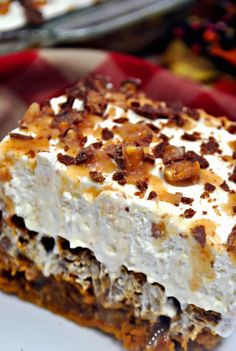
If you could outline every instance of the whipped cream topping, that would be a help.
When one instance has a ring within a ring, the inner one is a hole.
[[[63,149],[59,150],[57,141],[51,140],[49,152],[38,152],[35,161],[25,155],[15,157],[14,153],[9,152],[13,165],[10,169],[12,180],[1,184],[4,196],[10,197],[14,205],[14,213],[24,218],[27,228],[40,233],[46,233],[55,238],[59,235],[69,241],[71,248],[80,247],[87,248],[94,252],[95,256],[106,268],[111,278],[115,279],[123,266],[132,271],[144,273],[151,284],[156,282],[164,286],[167,297],[173,296],[179,300],[184,309],[188,304],[193,304],[201,308],[222,313],[222,321],[213,331],[222,336],[228,336],[236,323],[236,267],[232,262],[225,247],[229,234],[236,222],[234,217],[220,207],[228,202],[228,192],[218,186],[208,199],[200,197],[204,191],[204,183],[176,187],[165,182],[166,190],[172,194],[179,192],[182,196],[194,199],[190,207],[196,212],[191,219],[182,215],[189,206],[181,202],[177,206],[169,202],[159,200],[153,201],[148,200],[149,189],[144,197],[136,196],[137,188],[131,184],[120,185],[112,179],[112,174],[107,173],[102,184],[96,183],[86,176],[71,175],[67,166],[58,161],[58,152],[64,153]],[[232,155],[232,150],[229,145],[236,137],[222,128],[216,129],[220,123],[211,118],[206,124],[208,118],[202,111],[200,121],[193,121],[191,133],[195,131],[201,134],[201,139],[194,142],[181,139],[183,132],[182,128],[164,126],[166,120],[160,119],[151,122],[156,126],[169,138],[170,143],[199,153],[202,142],[208,140],[211,135],[219,142],[222,155]],[[236,184],[227,180],[233,168],[232,163],[224,161],[220,154],[204,155],[209,163],[209,169],[223,181],[226,180],[232,191],[236,191]],[[192,225],[205,223],[208,249],[202,252],[199,245],[189,233]],[[122,108],[109,104],[104,115],[112,111],[113,119],[123,116],[125,112]],[[152,174],[163,180],[162,160],[156,159]],[[153,236],[153,224],[162,223],[165,233],[164,239]],[[109,118],[97,123],[96,128],[111,128],[116,124]],[[132,124],[145,119],[129,109],[127,116]],[[60,105],[65,98],[52,99],[51,105],[56,114],[60,111]],[[83,110],[83,102],[76,100],[73,109]],[[87,138],[85,148],[97,139],[92,135]],[[114,135],[115,139],[119,140],[119,135]],[[3,143],[10,139],[8,135]],[[18,129],[17,133],[24,133]]]

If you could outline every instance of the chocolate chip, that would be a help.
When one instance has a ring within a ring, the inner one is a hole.
[[[58,161],[67,166],[74,164],[75,160],[74,158],[68,155],[64,155],[60,153],[57,156]]]
[[[191,203],[195,200],[194,199],[187,197],[182,197],[181,200],[182,203],[185,204],[193,204]]]
[[[199,225],[195,227],[191,230],[191,231],[193,235],[196,240],[200,245],[203,249],[205,247],[206,243],[206,236],[205,227],[203,225]]]
[[[136,183],[137,188],[142,192],[140,193],[145,193],[148,188],[148,186],[147,182],[142,180],[138,180]]]
[[[12,139],[23,140],[27,141],[28,140],[32,140],[34,139],[33,136],[20,134],[21,133],[15,133],[11,132],[10,135],[10,136]]]
[[[209,162],[203,157],[199,155],[193,151],[187,151],[185,154],[185,156],[186,160],[193,161],[191,162],[198,161],[200,165],[200,168],[205,169],[209,167]]]
[[[75,164],[77,165],[81,164],[86,163],[92,160],[94,156],[94,149],[91,147],[87,147],[82,149],[81,150],[77,155],[75,159]]]
[[[230,192],[230,189],[227,183],[226,182],[225,180],[221,185],[220,183],[220,186],[224,191],[229,192]]]
[[[95,182],[99,183],[103,183],[105,179],[105,178],[101,172],[94,171],[90,171],[89,174],[91,179]]]
[[[157,193],[154,191],[152,191],[149,193],[148,200],[151,200],[157,197]]]
[[[108,128],[104,128],[102,131],[102,139],[106,141],[112,139],[114,137],[114,133],[110,130]]]
[[[23,218],[16,215],[14,215],[11,217],[11,221],[14,226],[19,229],[26,229],[25,222]]]
[[[184,215],[185,218],[192,218],[195,214],[197,212],[190,208],[185,210],[183,215]]]
[[[204,187],[205,190],[209,193],[215,192],[213,191],[217,188],[212,184],[210,183],[206,183]]]

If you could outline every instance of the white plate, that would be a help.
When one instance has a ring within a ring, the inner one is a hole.
[[[0,293],[0,351],[66,351],[70,350],[79,351],[124,351],[120,344],[110,337],[104,334],[89,328],[83,328],[73,323],[55,315],[47,311],[34,306],[28,303],[23,302],[14,297]],[[236,339],[236,332],[232,337],[225,341],[216,351],[235,351]]]

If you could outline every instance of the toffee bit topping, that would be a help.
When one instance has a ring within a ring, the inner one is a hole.
[[[145,193],[147,191],[148,187],[148,185],[146,181],[138,180],[136,183],[137,188],[139,189],[141,193]]]
[[[155,239],[161,238],[165,237],[165,224],[162,222],[157,223],[153,222],[152,225],[151,229],[152,235]]]
[[[92,160],[94,156],[94,149],[91,147],[85,147],[87,148],[82,148],[80,152],[77,155],[75,159],[75,164],[77,165],[81,164],[86,163]]]
[[[194,200],[194,199],[187,197],[182,197],[181,200],[182,203],[185,204],[192,204]]]
[[[181,139],[188,141],[192,141],[193,142],[198,140],[199,138],[199,134],[197,133],[190,134],[185,132],[182,136]]]
[[[224,191],[229,192],[230,192],[230,189],[227,183],[226,182],[225,180],[221,185],[220,183],[220,186]]]
[[[205,191],[201,194],[200,198],[203,199],[208,199],[210,196],[208,192],[206,191]]]
[[[165,148],[163,155],[163,161],[164,165],[169,164],[167,163],[173,162],[180,161],[184,159],[185,149],[184,147],[176,147],[171,145],[167,145]]]
[[[186,185],[194,184],[198,182],[200,175],[200,167],[198,162],[197,161],[193,162],[183,160],[185,161],[182,161],[171,163],[166,166],[164,170],[164,175],[167,182],[173,185],[177,185],[181,184],[186,183]]]
[[[204,187],[205,191],[209,192],[210,193],[214,192],[216,188],[216,186],[214,186],[214,185],[210,183],[206,183]]]
[[[128,122],[128,118],[124,117],[119,117],[121,118],[117,118],[113,119],[113,123],[114,122],[118,124],[122,124]]]
[[[112,179],[116,181],[120,181],[125,179],[126,173],[127,172],[122,171],[118,171],[114,173]]]
[[[187,218],[192,218],[195,214],[197,212],[190,208],[188,209],[186,209],[183,214],[184,217]]]
[[[155,156],[151,154],[147,154],[149,153],[145,154],[144,153],[143,160],[143,161],[149,163],[153,165],[155,164]]]
[[[236,257],[236,225],[234,225],[230,234],[227,241],[227,251],[231,254]]]
[[[143,82],[139,79],[135,78],[129,78],[121,82],[120,87],[121,92],[122,92],[129,95],[132,94],[130,95],[136,94],[142,83]]]
[[[60,153],[57,156],[58,161],[67,166],[74,164],[75,160],[74,158],[68,155],[64,155]]]
[[[191,231],[193,235],[196,240],[200,245],[203,249],[205,247],[206,243],[206,236],[205,227],[203,225],[199,225],[199,226],[194,227]]]
[[[161,108],[155,107],[149,104],[145,104],[144,106],[133,106],[132,104],[132,109],[135,113],[148,119],[153,120],[160,118],[168,119],[168,113],[164,110]]]
[[[21,133],[16,133],[12,132],[11,134],[10,132],[10,136],[12,139],[23,140],[27,141],[28,140],[33,140],[34,138],[33,136],[20,134]]]
[[[229,180],[235,183],[236,183],[236,166],[235,166],[232,173],[229,178]]]
[[[228,132],[232,134],[236,134],[236,124],[231,124],[227,129]]]
[[[97,142],[95,142],[90,145],[96,150],[99,149],[103,146],[103,142],[101,141]]]
[[[204,154],[209,154],[220,153],[219,145],[215,140],[214,138],[210,137],[208,142],[206,143],[202,143],[201,146],[201,152]]]
[[[151,199],[157,198],[157,193],[154,191],[152,191],[149,193],[148,200],[153,200]]]
[[[106,141],[112,139],[114,137],[114,133],[110,130],[108,128],[104,128],[102,131],[102,139]]]
[[[193,162],[197,160],[200,165],[200,168],[205,169],[209,167],[209,162],[203,157],[199,155],[193,151],[187,151],[185,154],[185,159]]]
[[[90,171],[89,174],[91,179],[95,182],[99,183],[103,183],[105,179],[105,178],[102,174],[101,172],[94,171]]]
[[[156,158],[162,158],[164,154],[164,152],[166,148],[169,144],[167,141],[164,141],[156,145],[153,149],[153,153]]]

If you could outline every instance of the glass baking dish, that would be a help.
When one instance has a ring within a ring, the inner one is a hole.
[[[68,12],[63,15],[45,21],[45,23],[37,28],[26,26],[12,30],[4,31],[0,32],[0,53],[4,53],[34,47],[42,47],[62,44],[75,43],[79,45],[85,44],[91,41],[96,41],[112,34],[110,33],[119,33],[125,29],[128,35],[133,26],[135,28],[141,23],[148,23],[154,25],[156,29],[162,23],[166,23],[172,19],[166,21],[165,18],[170,15],[174,16],[176,12],[183,14],[183,10],[194,1],[190,0],[118,0],[105,0],[93,6]],[[135,39],[137,45],[138,41],[142,42],[143,31],[140,36]],[[133,42],[129,38],[129,44],[132,48]],[[125,49],[124,51],[134,51]],[[119,36],[115,40],[119,40]],[[101,43],[100,47],[104,46]],[[122,47],[117,49],[122,50]]]

